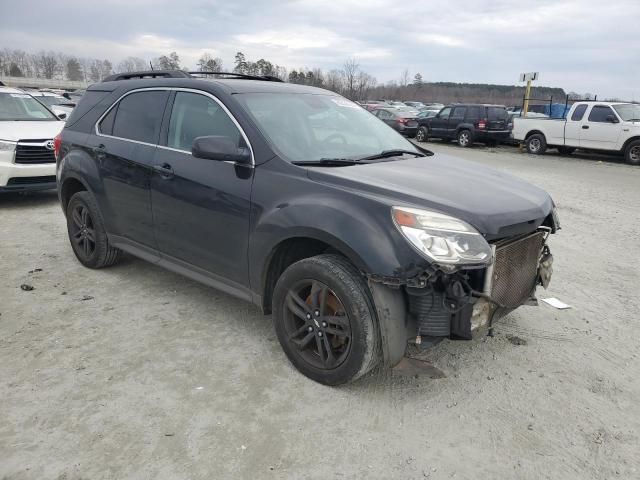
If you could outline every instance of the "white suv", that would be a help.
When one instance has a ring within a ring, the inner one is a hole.
[[[64,127],[64,123],[48,109],[28,94],[18,89],[0,86],[0,192],[49,189],[56,187],[54,145],[54,139]]]

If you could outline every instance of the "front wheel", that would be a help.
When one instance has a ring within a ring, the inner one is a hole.
[[[640,140],[637,140],[630,143],[627,147],[625,151],[625,159],[628,164],[635,165],[640,165]]]
[[[416,134],[416,140],[419,142],[425,142],[428,140],[429,134],[428,129],[424,126],[419,128]]]
[[[541,134],[533,134],[527,138],[525,143],[526,147],[528,153],[536,155],[541,155],[545,153],[547,146],[545,137]]]
[[[348,260],[338,255],[324,254],[299,261],[288,267],[278,280],[273,294],[273,309],[275,330],[282,348],[293,365],[302,373],[313,380],[328,385],[339,385],[355,380],[370,371],[379,360],[380,339],[375,320],[375,311],[369,290],[361,274]]]
[[[470,131],[465,129],[466,130],[460,130],[457,137],[458,145],[465,148],[470,147],[472,144],[472,138],[471,133]]]

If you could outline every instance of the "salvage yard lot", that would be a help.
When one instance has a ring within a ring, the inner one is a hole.
[[[423,145],[437,152],[464,157],[520,176],[548,190],[557,203],[563,230],[549,242],[555,258],[553,284],[539,297],[557,297],[574,308],[560,311],[548,306],[524,307],[496,323],[496,337],[483,337],[471,342],[443,342],[431,351],[415,354],[436,367],[414,377],[401,370],[376,372],[351,385],[333,389],[313,382],[292,369],[278,343],[269,318],[250,305],[129,256],[114,268],[94,272],[79,266],[68,245],[64,219],[54,193],[0,197],[0,315],[0,479],[184,478],[269,478],[476,479],[480,478],[555,479],[638,478],[640,433],[640,343],[638,337],[640,266],[640,168],[589,155],[531,157],[509,147],[463,149],[435,141]],[[21,290],[21,284],[34,286],[32,291]],[[430,378],[439,369],[445,378]]]

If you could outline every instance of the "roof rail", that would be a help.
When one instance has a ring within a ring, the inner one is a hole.
[[[234,78],[265,81],[282,82],[280,78],[274,76],[266,75],[252,75],[230,72],[223,72],[201,71],[190,71],[189,74],[192,75],[206,75],[225,76],[236,77]]]
[[[135,79],[158,78],[188,78],[192,76],[188,73],[181,70],[151,70],[147,71],[128,72],[111,75],[103,79],[103,82],[123,80]]]

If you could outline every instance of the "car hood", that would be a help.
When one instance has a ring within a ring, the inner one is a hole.
[[[0,121],[0,139],[12,141],[39,139],[53,139],[61,131],[65,124],[63,121]]]
[[[469,223],[489,238],[499,238],[532,231],[542,224],[553,208],[553,202],[549,194],[543,190],[517,177],[471,162],[446,155],[435,154],[435,156],[341,167],[310,167],[307,174],[313,180],[359,191],[364,194],[381,198],[390,205],[403,205],[429,209],[452,215]]]

